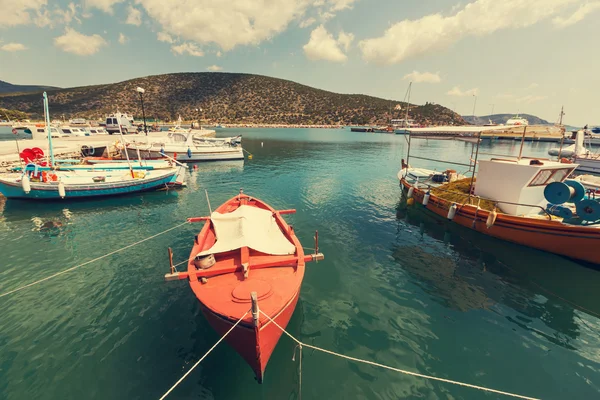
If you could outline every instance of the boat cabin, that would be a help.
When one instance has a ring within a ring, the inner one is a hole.
[[[547,185],[553,182],[562,182],[579,166],[575,164],[566,164],[546,159],[525,158],[519,159],[509,159],[493,158],[489,160],[480,160],[475,187],[474,195],[495,201],[499,201],[498,206],[502,212],[512,215],[538,214],[541,210],[537,206],[545,207],[547,203],[544,197],[544,190]]]

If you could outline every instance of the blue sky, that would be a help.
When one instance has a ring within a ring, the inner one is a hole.
[[[115,82],[141,76],[174,72],[222,71],[255,73],[288,79],[315,87],[342,93],[361,93],[402,100],[409,82],[413,81],[412,102],[423,103],[427,101],[442,104],[464,115],[472,114],[476,95],[476,114],[520,112],[534,114],[551,121],[557,120],[561,105],[565,106],[565,123],[576,125],[599,123],[598,104],[600,59],[597,42],[600,0],[387,0],[86,0],[80,1],[0,0],[0,80],[21,84],[44,84],[65,87]]]

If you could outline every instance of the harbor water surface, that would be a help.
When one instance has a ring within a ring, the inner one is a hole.
[[[545,399],[591,399],[600,397],[600,288],[600,271],[565,258],[484,237],[403,203],[396,175],[407,148],[404,136],[317,129],[223,129],[218,136],[242,134],[244,148],[254,155],[249,161],[200,164],[191,172],[188,189],[89,201],[42,203],[0,200],[0,294],[119,249],[184,222],[187,217],[209,214],[204,189],[208,191],[213,209],[242,189],[279,209],[297,208],[297,214],[288,216],[304,246],[313,247],[314,230],[318,230],[325,261],[308,264],[299,302],[287,329],[300,340],[333,351],[411,371]],[[173,247],[175,263],[186,259],[200,224],[190,224],[22,291],[0,298],[0,399],[158,399],[219,339],[200,313],[198,302],[186,282],[163,282],[168,268],[167,247]],[[303,349],[302,399],[464,399],[503,398],[472,389],[409,376]],[[251,370],[230,346],[221,343],[171,394],[169,399],[294,399],[298,397],[298,350],[289,338],[282,337],[267,367],[264,384],[258,385]],[[469,163],[470,142],[413,140],[412,154]],[[482,145],[482,153],[518,154],[519,141]],[[549,144],[526,143],[523,154],[545,157]],[[412,166],[446,169],[444,165],[412,159]],[[0,128],[1,139],[13,140],[10,129]]]

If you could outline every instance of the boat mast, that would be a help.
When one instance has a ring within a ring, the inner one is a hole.
[[[563,124],[563,116],[565,115],[564,110],[564,106],[561,106],[561,110],[559,118],[559,125],[562,126]]]
[[[49,148],[50,164],[51,168],[54,164],[54,158],[52,142],[52,137],[50,127],[49,109],[48,104],[48,99],[47,94],[45,91],[43,94],[44,105],[45,123],[48,140]]]
[[[412,82],[410,82],[407,91],[407,101],[406,106],[405,121],[406,129],[408,129],[408,115],[410,100],[410,96],[411,92]],[[408,173],[410,155],[410,151],[412,134],[408,131],[409,136],[408,141],[407,157],[406,164],[406,172],[404,177],[406,177]]]
[[[122,144],[123,146],[123,150],[125,153],[127,161],[131,175],[132,179],[136,178],[135,177],[133,170],[128,154],[126,146],[126,143],[124,139],[122,130],[121,125],[119,120],[118,123],[119,121],[118,127],[119,125],[119,131],[121,139]]]
[[[407,91],[407,97],[408,97],[406,105],[405,122],[406,127],[408,128],[408,116],[410,100],[410,96],[411,92],[412,82],[410,82]]]

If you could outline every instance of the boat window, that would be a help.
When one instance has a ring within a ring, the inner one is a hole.
[[[45,130],[40,128],[39,129],[38,127],[37,132],[42,133],[44,133]]]
[[[63,129],[63,133],[71,133],[71,130],[67,129]]]
[[[553,182],[561,182],[572,172],[572,168],[560,168],[562,169],[543,170],[538,173],[533,179],[528,186],[539,186],[546,185]]]

